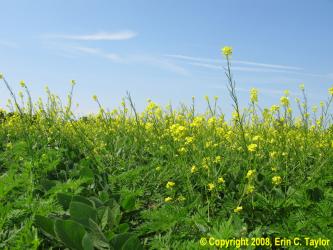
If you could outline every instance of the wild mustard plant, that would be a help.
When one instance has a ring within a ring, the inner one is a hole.
[[[217,238],[250,237],[300,237],[307,236],[332,238],[332,185],[333,141],[332,116],[333,86],[328,91],[328,99],[313,107],[309,106],[304,85],[300,85],[301,97],[295,101],[299,111],[292,110],[294,101],[290,92],[285,92],[276,105],[264,108],[260,107],[259,90],[251,88],[248,107],[242,109],[238,101],[231,65],[232,47],[224,47],[222,52],[227,64],[225,70],[228,82],[228,88],[234,107],[233,117],[228,121],[217,107],[218,98],[205,97],[208,109],[203,114],[197,113],[194,96],[189,107],[183,105],[177,109],[170,105],[163,107],[150,99],[142,112],[137,111],[129,92],[117,109],[108,111],[97,97],[92,96],[100,111],[96,114],[77,118],[72,109],[75,81],[71,81],[67,102],[63,104],[61,98],[46,88],[47,99],[32,103],[27,82],[21,82],[22,92],[17,98],[2,73],[0,79],[11,93],[10,110],[0,110],[0,248],[13,249],[75,248],[70,241],[51,230],[47,232],[49,223],[75,221],[76,231],[80,228],[83,233],[75,242],[81,247],[83,236],[87,245],[91,243],[97,248],[123,249],[114,245],[119,235],[128,234],[134,236],[133,241],[150,249],[196,249],[199,244],[193,242],[206,234]],[[87,223],[74,213],[84,211],[91,215],[92,225]]]

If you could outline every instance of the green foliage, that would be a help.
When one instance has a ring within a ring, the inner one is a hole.
[[[108,202],[105,204],[95,197],[94,199],[82,197],[82,196],[59,193],[57,197],[64,209],[68,209],[68,212],[59,217],[47,217],[36,215],[35,222],[37,226],[51,241],[55,240],[67,247],[73,249],[91,249],[95,248],[100,249],[109,249],[113,247],[116,249],[134,249],[133,246],[137,249],[141,249],[141,244],[135,233],[127,233],[128,227],[124,227],[124,224],[119,225],[121,217],[120,207],[116,201]],[[112,204],[112,208],[107,204]],[[109,233],[106,236],[104,232]]]

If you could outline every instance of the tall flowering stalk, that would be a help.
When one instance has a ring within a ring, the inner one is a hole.
[[[14,101],[16,107],[20,114],[23,115],[23,113],[18,103],[15,95],[10,86],[5,78],[1,72],[0,75],[0,80],[3,80],[7,89],[8,89]]]
[[[231,66],[230,57],[232,54],[232,48],[228,46],[227,46],[222,49],[222,53],[225,57],[227,62],[227,68],[225,68],[225,73],[227,77],[228,81],[228,83],[227,87],[230,95],[233,101],[232,105],[234,109],[235,113],[234,118],[240,129],[243,145],[242,145],[245,152],[247,152],[247,144],[245,135],[244,124],[244,118],[240,111],[238,99],[236,93],[236,83],[233,77],[231,70]]]

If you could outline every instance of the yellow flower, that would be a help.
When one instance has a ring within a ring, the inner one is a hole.
[[[247,149],[248,147],[248,151],[252,152],[256,151],[257,148],[257,144],[252,144],[248,145]]]
[[[220,156],[216,156],[214,162],[215,163],[220,163],[222,159],[222,157]]]
[[[333,85],[330,89],[329,87],[328,93],[329,91],[329,94],[333,96]]]
[[[0,80],[4,79],[3,78],[3,74],[1,72],[0,74]]]
[[[234,210],[235,213],[238,213],[242,211],[243,209],[243,207],[241,206],[237,206]]]
[[[218,183],[222,183],[220,184],[225,183],[225,181],[223,177],[219,177],[218,179]]]
[[[208,190],[211,191],[215,188],[215,185],[213,183],[209,183],[208,186]]]
[[[279,106],[277,105],[272,105],[271,107],[271,111],[274,112],[275,112],[279,110]]]
[[[247,173],[246,178],[251,179],[253,178],[256,172],[255,170],[249,170]]]
[[[232,54],[232,47],[226,46],[222,49],[222,53],[226,56],[228,57],[228,56]]]
[[[186,137],[185,139],[185,143],[186,145],[189,144],[193,143],[194,138],[192,137]]]
[[[280,98],[280,103],[281,101],[282,105],[287,106],[289,105],[289,101],[288,97],[284,96]]]
[[[250,100],[253,104],[254,103],[258,102],[258,90],[254,88],[253,87],[250,91]]]
[[[25,87],[26,86],[24,80],[21,80],[20,82],[20,86],[23,87]]]
[[[96,95],[92,95],[94,96],[92,97],[94,101],[97,101],[97,96]]]
[[[75,80],[71,80],[71,84],[73,87],[76,83],[76,81]]]
[[[155,169],[157,170],[155,171],[160,171],[161,169],[160,165],[159,167],[158,165]]]
[[[193,173],[197,172],[197,168],[194,164],[191,169],[191,173]]]
[[[166,185],[166,188],[170,189],[175,186],[175,183],[171,181],[168,181]]]
[[[253,185],[248,185],[246,189],[246,193],[249,194],[253,193],[254,189],[255,189]]]
[[[304,84],[300,84],[299,86],[300,90],[302,90],[303,91],[305,87]]]
[[[172,201],[172,198],[171,197],[167,197],[163,200],[166,202],[168,202]]]
[[[278,185],[282,182],[282,178],[279,176],[276,176],[272,177],[272,182],[274,185]]]

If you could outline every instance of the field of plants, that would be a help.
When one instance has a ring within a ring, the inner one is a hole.
[[[144,112],[137,112],[129,93],[118,109],[108,112],[103,107],[95,95],[93,99],[101,109],[97,114],[78,118],[72,112],[72,95],[75,84],[73,80],[67,102],[63,104],[59,97],[47,90],[48,99],[44,102],[40,99],[34,103],[31,99],[28,87],[22,80],[22,92],[15,95],[5,77],[1,75],[1,81],[8,89],[12,96],[7,109],[0,111],[0,249],[178,249],[214,249],[209,244],[201,247],[200,238],[231,239],[260,237],[265,239],[261,246],[243,246],[242,249],[314,249],[303,240],[303,246],[278,246],[271,243],[277,238],[312,238],[333,239],[333,133],[331,105],[333,98],[333,87],[328,90],[328,98],[314,107],[308,107],[304,86],[300,86],[301,99],[293,100],[287,90],[276,105],[264,108],[259,105],[259,90],[251,89],[248,108],[239,107],[231,63],[232,48],[226,46],[222,51],[227,61],[225,71],[228,82],[228,88],[234,107],[231,120],[227,120],[216,104],[217,97],[210,99],[206,96],[207,110],[201,114],[196,111],[195,98],[192,105],[184,106],[175,110],[170,106],[162,107],[149,100]],[[298,110],[291,110],[291,102],[296,102]],[[324,249],[320,244],[316,249]],[[332,243],[326,249],[332,249]]]

